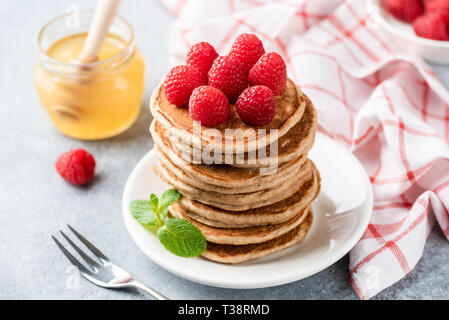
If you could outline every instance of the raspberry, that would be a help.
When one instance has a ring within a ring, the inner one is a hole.
[[[219,56],[214,62],[208,74],[208,84],[222,91],[230,101],[235,101],[243,90],[247,87],[247,73],[239,60],[233,57],[227,56]]]
[[[283,59],[279,54],[272,52],[263,55],[256,63],[250,71],[248,80],[251,86],[256,85],[262,85],[266,86],[271,89],[276,96],[281,94],[285,90],[287,79],[287,74],[286,65]]]
[[[214,127],[224,122],[228,119],[230,112],[230,105],[225,95],[219,90],[211,86],[205,85],[197,88],[193,91],[189,101],[189,112],[193,120],[201,122],[201,125],[208,127]]]
[[[242,34],[237,37],[233,44],[229,55],[234,57],[240,60],[244,66],[245,70],[248,72],[252,67],[265,52],[264,46],[261,41],[256,35],[252,34]]]
[[[273,92],[268,87],[261,85],[255,86],[246,89],[239,97],[236,104],[236,111],[244,122],[256,126],[262,126],[270,122],[274,118],[276,111],[275,98]]]
[[[417,18],[413,21],[413,28],[416,34],[421,37],[437,40],[449,40],[449,33],[447,25],[445,21],[445,16],[437,12],[432,12],[421,16]]]
[[[412,22],[416,18],[422,14],[424,10],[422,2],[419,0],[383,0],[382,2],[387,11],[389,12],[398,19],[407,22]]]
[[[449,11],[449,0],[433,0],[429,1],[425,1],[424,4],[426,12],[444,12],[448,13]]]
[[[441,18],[445,23],[448,28],[449,31],[449,7],[447,11],[442,11],[434,12],[438,14],[439,14]]]
[[[93,177],[96,163],[95,164],[95,160],[91,154],[83,149],[74,149],[64,153],[60,155],[56,161],[55,165],[56,169],[63,178],[69,182],[76,185],[80,186],[90,182]]]
[[[429,1],[425,1],[424,3],[426,11],[426,13],[430,13],[430,12],[434,13],[438,13],[441,15],[445,22],[448,27],[449,27],[449,0],[433,0]]]
[[[182,65],[172,68],[165,78],[164,85],[165,95],[169,102],[179,107],[187,105],[190,96],[192,92],[195,88],[205,84],[205,80],[197,70],[189,66]]]
[[[218,55],[214,47],[207,42],[201,42],[192,46],[189,51],[187,55],[187,59],[186,64],[198,70],[202,75],[207,83],[207,75],[214,61],[218,56]]]

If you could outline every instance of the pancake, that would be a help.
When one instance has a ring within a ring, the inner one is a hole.
[[[251,224],[243,224],[239,225],[235,224],[229,224],[218,221],[210,220],[194,213],[184,208],[183,209],[189,217],[197,221],[209,226],[219,228],[244,228],[251,227],[255,226]]]
[[[302,223],[307,215],[309,207],[305,208],[293,218],[283,223],[272,225],[257,226],[242,228],[222,228],[212,227],[204,224],[191,218],[183,208],[175,202],[169,209],[171,215],[176,218],[183,218],[188,220],[198,228],[201,230],[207,241],[215,243],[226,244],[241,245],[255,243],[261,243],[278,237],[292,230]]]
[[[164,156],[162,151],[156,146],[158,160],[172,173],[179,179],[192,186],[207,191],[216,192],[224,194],[236,194],[256,192],[272,188],[278,187],[282,184],[292,180],[294,177],[300,170],[307,158],[303,157],[298,159],[297,163],[281,170],[278,170],[277,174],[269,175],[262,175],[260,179],[247,179],[249,180],[239,179],[240,185],[237,187],[226,187],[218,185],[219,180],[213,184],[206,183],[199,173],[195,175],[187,173],[184,166],[182,169],[172,163],[169,159]]]
[[[240,187],[243,183],[252,184],[264,182],[271,177],[282,172],[287,172],[287,170],[294,170],[295,166],[299,167],[304,163],[306,159],[300,155],[295,159],[302,158],[300,161],[292,161],[288,163],[284,163],[270,171],[267,169],[261,172],[260,168],[256,167],[246,168],[237,168],[229,165],[217,163],[207,164],[194,164],[179,157],[177,153],[173,151],[173,146],[169,139],[165,136],[164,131],[157,121],[153,121],[150,128],[153,140],[158,150],[163,156],[171,161],[175,165],[179,167],[188,174],[190,174],[207,183],[225,187]]]
[[[276,115],[267,125],[256,128],[244,123],[237,113],[233,104],[231,104],[231,111],[228,121],[214,128],[198,127],[201,131],[195,130],[194,121],[190,116],[187,108],[179,108],[169,102],[166,98],[164,93],[163,82],[154,90],[150,100],[150,109],[154,118],[158,121],[170,132],[170,136],[181,140],[184,144],[201,149],[205,147],[217,149],[222,147],[225,153],[242,153],[256,150],[262,148],[286,134],[295,124],[299,122],[304,112],[306,104],[305,97],[298,87],[288,78],[286,88],[282,94],[275,97],[276,103]],[[229,134],[225,136],[225,130],[229,129],[234,130],[240,129],[241,131],[237,138]],[[265,129],[266,133],[264,142],[258,141],[260,134],[260,129]],[[242,132],[246,133],[243,138]]]
[[[291,180],[277,187],[249,193],[231,194],[224,194],[216,192],[207,191],[191,186],[178,178],[168,170],[163,164],[158,161],[158,165],[153,167],[155,171],[162,179],[175,188],[183,195],[191,199],[223,209],[234,211],[240,211],[265,206],[282,200],[292,195],[300,185],[306,182],[313,175],[313,166],[311,160],[307,160],[299,172]]]
[[[312,225],[313,219],[312,211],[310,210],[304,222],[289,232],[281,236],[262,243],[241,245],[219,244],[211,242],[208,242],[206,251],[201,255],[205,258],[216,262],[225,263],[239,263],[260,258],[267,255],[280,251],[303,241],[305,238]]]
[[[173,151],[171,142],[165,137],[164,132],[157,121],[153,121],[150,128],[157,152],[158,159],[173,173],[181,179],[185,179],[185,181],[200,188],[204,186],[205,190],[215,191],[211,185],[220,187],[216,191],[224,190],[224,194],[226,188],[240,188],[244,186],[248,187],[256,185],[263,190],[263,184],[270,184],[281,180],[285,181],[287,175],[291,175],[301,167],[306,162],[306,156],[304,155],[288,163],[282,164],[277,168],[262,170],[259,168],[239,168],[232,166],[221,164],[214,164],[210,165],[190,163],[181,158]],[[196,183],[201,185],[194,185]]]
[[[270,157],[270,145],[265,148],[265,151],[258,150],[257,153],[245,153],[239,156],[239,163],[237,160],[237,156],[233,155],[227,159],[223,154],[221,162],[238,167],[268,167],[277,161],[278,165],[295,160],[302,155],[307,154],[313,145],[317,128],[317,116],[315,107],[308,97],[304,95],[307,103],[304,113],[299,122],[289,130],[286,134],[279,138],[277,145],[278,153],[276,158]],[[190,163],[201,163],[201,159],[194,159],[193,155],[201,151],[196,151],[181,141],[174,141],[178,139],[173,138],[171,142],[172,148],[178,156]]]
[[[225,227],[242,227],[282,223],[292,218],[309,205],[318,196],[320,189],[320,178],[318,170],[314,169],[313,177],[300,186],[293,195],[286,199],[268,206],[253,209],[244,211],[233,211],[223,210],[212,206],[206,205],[194,200],[185,197],[181,197],[178,202],[192,218],[204,224],[211,226],[227,228]]]

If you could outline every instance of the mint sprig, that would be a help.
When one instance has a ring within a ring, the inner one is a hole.
[[[162,227],[158,229],[157,234],[160,241],[166,249],[175,254],[182,257],[192,257],[197,256],[204,252],[206,248],[206,240],[204,236],[198,228],[194,226],[191,222],[185,219],[177,218],[170,218],[172,219],[167,219]]]
[[[141,200],[135,200],[130,203],[130,210],[134,218],[139,222],[144,225],[150,226],[151,225],[157,225],[156,216],[154,213],[154,210],[149,201]]]
[[[155,194],[151,194],[150,200],[135,200],[130,203],[130,212],[137,221],[146,227],[154,226],[151,230],[155,230],[161,243],[167,250],[176,255],[183,257],[194,257],[203,253],[206,249],[206,240],[201,231],[186,219],[176,218],[167,218],[169,206],[179,199],[180,193],[175,189],[169,189],[163,193],[159,200]]]

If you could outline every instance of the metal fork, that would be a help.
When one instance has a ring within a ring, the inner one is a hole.
[[[98,286],[102,287],[115,289],[129,287],[133,287],[141,289],[150,294],[154,298],[160,300],[168,300],[168,298],[151,288],[133,279],[131,275],[125,270],[112,262],[98,249],[69,225],[67,226],[79,240],[98,258],[99,262],[94,261],[67,236],[61,231],[60,232],[70,245],[81,257],[85,262],[89,265],[90,269],[87,268],[76,259],[53,235],[51,236],[57,245],[70,262],[78,268],[82,276]]]

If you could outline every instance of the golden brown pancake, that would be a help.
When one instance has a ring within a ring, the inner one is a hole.
[[[257,140],[259,136],[259,129],[263,129],[267,130],[266,136],[268,144],[273,139],[277,139],[287,133],[302,117],[306,103],[304,95],[296,85],[288,78],[286,88],[282,94],[276,97],[276,115],[266,126],[254,127],[244,123],[235,110],[235,106],[231,104],[231,112],[228,121],[210,130],[212,128],[202,127],[200,135],[194,131],[194,121],[190,116],[187,108],[179,108],[172,104],[166,99],[162,83],[154,90],[150,103],[150,108],[154,118],[158,121],[170,132],[170,136],[175,137],[183,141],[185,144],[195,146],[200,149],[206,146],[223,147],[231,148],[223,152],[230,153],[241,153],[256,150],[263,147]],[[239,129],[246,132],[245,138],[237,141],[234,137],[224,135],[226,129]],[[276,129],[276,137],[269,129]],[[215,132],[219,134],[219,137],[215,136]]]
[[[169,209],[172,216],[176,218],[183,218],[188,220],[201,230],[207,241],[216,243],[227,244],[240,245],[265,242],[274,238],[276,238],[290,231],[303,222],[309,210],[309,207],[307,207],[290,220],[279,224],[271,225],[257,226],[242,228],[222,228],[212,227],[195,220],[191,218],[183,208],[178,203],[174,203]]]
[[[180,159],[175,159],[176,163],[172,162],[173,157],[166,155],[170,153],[167,145],[162,148],[155,142],[156,155],[158,159],[168,171],[184,182],[194,187],[207,191],[217,192],[225,194],[230,194],[247,193],[259,191],[275,187],[292,180],[301,170],[307,160],[305,155],[289,163],[284,164],[267,174],[259,168],[239,168],[227,165],[197,165],[188,163]]]
[[[216,192],[224,194],[238,194],[255,192],[277,187],[281,187],[281,185],[290,181],[297,175],[307,158],[299,158],[297,162],[289,168],[284,168],[271,175],[261,175],[261,179],[248,179],[248,181],[241,179],[239,180],[240,184],[239,186],[231,187],[227,187],[218,185],[219,180],[213,184],[207,183],[202,178],[199,173],[197,174],[190,174],[185,170],[183,171],[186,167],[181,168],[173,164],[168,158],[164,157],[159,148],[158,153],[158,160],[173,174],[179,179],[192,186],[200,189],[206,191]]]
[[[162,179],[175,188],[183,195],[191,199],[223,209],[227,210],[236,211],[246,210],[264,206],[280,201],[291,196],[297,189],[301,185],[307,181],[313,175],[313,166],[311,160],[307,160],[297,175],[287,182],[278,187],[249,193],[231,194],[224,194],[210,191],[206,191],[192,186],[179,179],[162,164],[158,160],[158,165],[152,168]]]
[[[197,201],[185,197],[181,197],[178,202],[186,211],[190,215],[196,220],[211,226],[222,227],[242,227],[282,223],[294,217],[314,200],[320,192],[320,178],[318,170],[314,169],[314,174],[312,178],[307,181],[297,189],[293,195],[288,198],[271,205],[243,211],[234,211],[224,210],[208,205],[203,204]]]
[[[239,245],[221,244],[210,242],[207,243],[207,249],[202,255],[204,258],[221,263],[239,263],[260,258],[267,255],[280,251],[303,241],[312,225],[313,217],[311,209],[304,222],[289,232],[281,236],[265,242],[254,244]]]
[[[306,162],[306,154],[300,156],[290,162],[281,164],[277,167],[261,169],[256,167],[240,168],[224,164],[194,164],[186,161],[178,156],[173,150],[173,146],[170,141],[165,135],[163,130],[157,121],[153,121],[150,128],[157,152],[158,157],[164,165],[168,167],[172,172],[176,170],[175,166],[193,179],[200,180],[205,183],[228,188],[236,188],[240,187],[244,184],[247,186],[264,183],[269,183],[282,177],[301,167]]]

